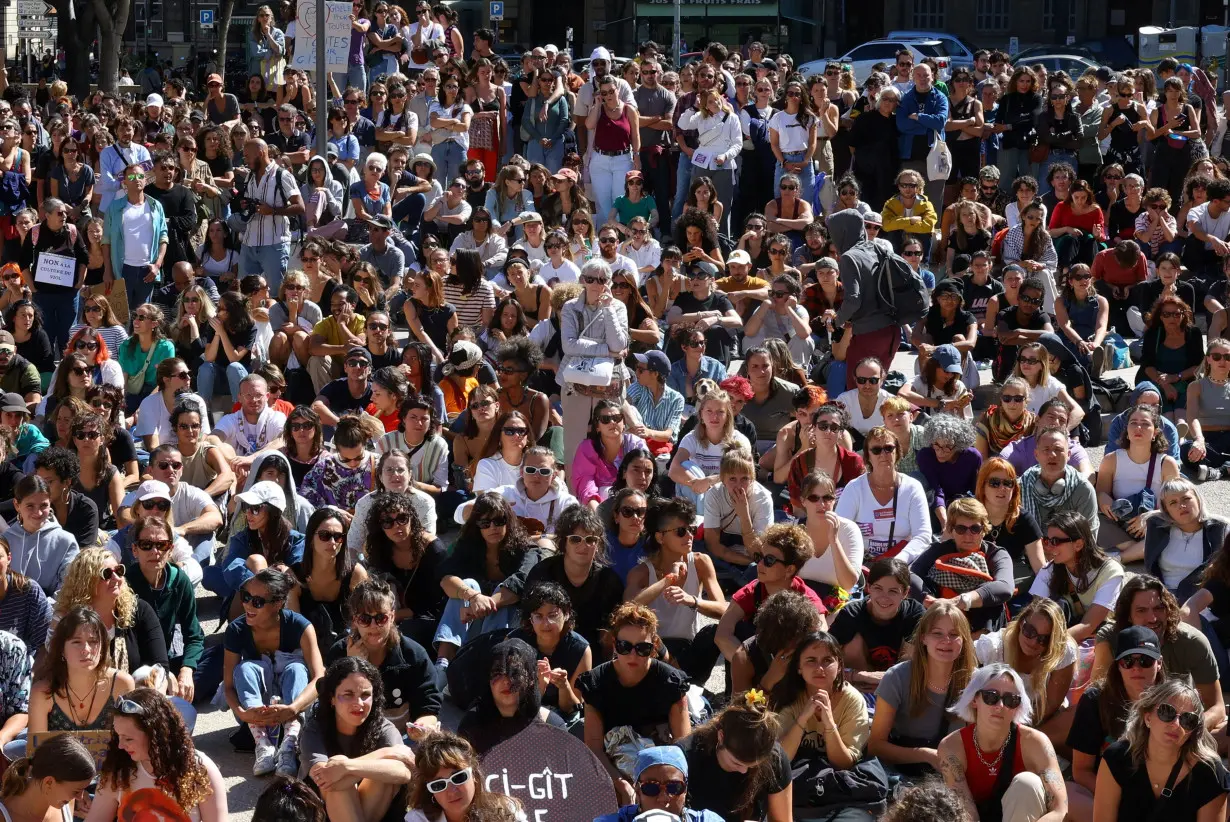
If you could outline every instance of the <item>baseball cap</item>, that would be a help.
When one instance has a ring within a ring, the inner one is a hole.
[[[686,276],[692,277],[696,276],[715,277],[718,272],[718,268],[713,264],[706,261],[696,260],[689,264],[686,270]]]
[[[207,76],[205,83],[207,87],[214,84],[221,85],[224,83],[220,75],[215,73]]]
[[[0,400],[0,411],[7,412],[15,412],[28,414],[29,410],[24,399],[20,394],[13,392],[6,392]]]
[[[371,361],[371,355],[366,348],[359,346],[353,346],[348,349],[345,360],[356,359],[361,359],[370,365]]]
[[[1095,76],[1099,82],[1108,83],[1113,79],[1114,73],[1108,66],[1102,66],[1096,69]]]
[[[534,223],[542,223],[543,219],[539,213],[534,211],[523,211],[516,218],[521,224]]]
[[[669,359],[663,351],[655,349],[644,353],[638,353],[634,355],[637,362],[646,366],[651,370],[665,377],[670,375],[671,364]]]
[[[162,96],[156,93],[151,93],[147,98],[145,103],[146,107],[152,106],[163,107],[164,103]]]
[[[751,265],[752,261],[750,256],[746,250],[738,249],[731,253],[727,260],[728,264],[732,263],[746,265]]]
[[[281,486],[274,482],[266,480],[255,483],[250,489],[237,495],[237,499],[246,505],[253,506],[268,504],[284,512],[286,508],[286,501],[285,494]]]
[[[816,261],[815,268],[818,269],[829,269],[837,271],[839,270],[839,264],[834,258],[825,256]]]
[[[864,215],[863,220],[865,224],[871,224],[882,227],[883,221],[881,214],[876,212],[871,212]]]
[[[625,181],[633,179],[645,179],[641,171],[633,169],[626,172],[625,177]]]
[[[960,352],[952,344],[946,344],[936,347],[932,352],[932,357],[943,371],[949,373],[962,374],[961,357]]]
[[[141,483],[136,490],[136,502],[142,502],[157,499],[164,499],[170,501],[172,496],[168,485],[162,481],[152,480],[148,480]]]
[[[15,339],[11,333],[7,331],[0,331],[0,351],[6,350],[10,353],[15,353],[16,349]]]
[[[1159,660],[1163,657],[1160,651],[1160,643],[1156,634],[1153,630],[1145,626],[1130,626],[1118,632],[1116,662],[1130,655],[1139,654]]]
[[[578,175],[575,169],[568,168],[562,168],[551,176],[556,179],[560,178],[564,178],[568,179],[575,184],[578,180]]]

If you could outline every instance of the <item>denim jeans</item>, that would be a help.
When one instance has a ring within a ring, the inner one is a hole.
[[[531,163],[537,163],[543,165],[553,174],[559,171],[562,166],[565,150],[564,142],[562,136],[554,140],[551,148],[545,149],[538,140],[533,140],[527,143],[525,149],[526,159]]]
[[[243,244],[240,254],[239,273],[240,278],[253,274],[260,274],[265,277],[271,293],[277,294],[288,267],[290,253],[289,242],[258,246]]]
[[[459,647],[474,638],[491,631],[515,626],[519,619],[519,609],[515,606],[506,606],[483,618],[472,620],[468,625],[462,622],[461,613],[463,601],[456,598],[449,598],[433,640],[435,644],[447,643]],[[464,579],[463,584],[467,589],[476,591],[481,589],[479,583],[472,579]]]
[[[151,302],[154,290],[159,286],[157,282],[145,282],[145,278],[149,272],[148,267],[124,265],[122,269],[122,276],[127,294],[130,316],[135,313],[140,305]]]
[[[800,190],[798,194],[799,198],[810,204],[813,198],[816,182],[815,170],[813,164],[805,162],[802,170],[796,173],[800,181]],[[773,190],[775,198],[779,191],[780,181],[785,172],[782,164],[778,163],[775,168]],[[784,152],[783,156],[788,163],[803,163],[806,152]]]
[[[1012,182],[1015,178],[1025,175],[1036,176],[1034,166],[1029,157],[1029,150],[1013,148],[1001,147],[998,153],[998,165],[1001,175],[999,182],[999,187],[1001,192],[1011,193]]]
[[[460,176],[462,167],[467,160],[466,153],[455,140],[446,140],[446,141],[432,146],[431,154],[437,165],[436,179],[443,181],[450,181],[454,178]]]
[[[367,74],[365,65],[348,65],[347,71],[344,74],[339,72],[331,73],[335,83],[338,87],[338,91],[343,94],[348,86],[353,86],[365,92],[368,86],[367,79]]]
[[[53,294],[41,292],[34,295],[34,302],[43,313],[45,330],[51,342],[53,350],[58,357],[64,350],[69,338],[69,331],[77,315],[79,300],[79,293],[65,293]]]
[[[589,168],[595,203],[594,219],[597,224],[605,223],[614,201],[623,192],[626,173],[633,168],[631,152],[613,156],[601,154],[595,150],[591,155]]]
[[[676,176],[676,183],[675,196],[671,211],[673,220],[678,220],[682,213],[687,197],[693,173],[693,165],[689,156],[680,151]]]
[[[240,362],[231,362],[223,368],[220,363],[216,362],[203,361],[197,373],[197,385],[198,391],[208,404],[214,395],[217,374],[224,369],[232,401],[238,401],[241,381],[250,373]]]
[[[407,196],[392,206],[392,218],[407,238],[416,241],[421,223],[422,215],[426,208],[426,197],[421,192]]]
[[[279,676],[274,674],[274,668],[267,659],[242,661],[234,668],[233,681],[240,706],[246,710],[267,705],[272,696],[279,696],[284,704],[291,704],[312,680],[305,663],[300,660],[288,662]]]

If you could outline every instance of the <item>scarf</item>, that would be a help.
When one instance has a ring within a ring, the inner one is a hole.
[[[1035,465],[1024,473],[1021,479],[1022,509],[1035,514],[1041,508],[1050,511],[1062,508],[1077,487],[1081,479],[1078,471],[1071,465],[1065,465],[1065,474],[1056,484],[1060,486],[1057,492],[1040,486],[1040,466]]]
[[[989,450],[993,455],[997,455],[1008,444],[1032,433],[1036,416],[1027,409],[1016,423],[1011,422],[1000,410],[1000,406],[992,405],[985,411],[978,428],[986,437]]]

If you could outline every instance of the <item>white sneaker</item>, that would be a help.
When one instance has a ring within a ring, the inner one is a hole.
[[[293,777],[297,775],[299,766],[298,759],[298,733],[290,734],[284,733],[282,741],[276,752],[276,773]]]
[[[255,758],[253,769],[254,776],[262,776],[273,772],[278,759],[278,750],[267,737],[263,739],[258,739],[256,743]]]

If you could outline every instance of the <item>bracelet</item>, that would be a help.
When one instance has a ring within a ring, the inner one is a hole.
[[[693,596],[692,602],[688,604],[689,608],[695,611],[697,610],[699,605],[699,601],[698,597]]]

